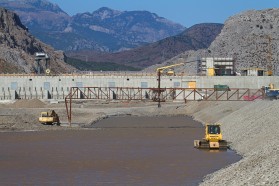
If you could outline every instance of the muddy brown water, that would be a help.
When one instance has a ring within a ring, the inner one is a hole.
[[[173,185],[198,185],[202,180],[204,176],[239,160],[240,156],[236,155],[233,151],[216,151],[198,150],[193,147],[193,140],[202,138],[204,134],[204,129],[200,123],[194,121],[189,117],[181,116],[179,117],[125,117],[109,118],[101,121],[93,125],[91,129],[76,131],[54,131],[32,132],[10,132],[0,133],[0,185],[152,185]]]

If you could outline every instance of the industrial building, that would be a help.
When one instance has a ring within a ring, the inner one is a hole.
[[[234,59],[232,58],[211,57],[206,57],[208,58],[202,58],[201,61],[201,65],[202,73],[203,75],[212,76],[230,76],[235,75],[235,66]]]
[[[156,74],[147,74],[143,73],[137,74],[133,73],[117,74],[97,74],[77,75],[62,75],[58,76],[40,75],[0,75],[0,100],[27,99],[64,99],[69,93],[71,87],[123,87],[146,88],[158,88],[158,82]],[[216,85],[226,85],[232,88],[242,88],[259,89],[263,86],[269,85],[270,83],[274,83],[275,87],[279,87],[279,84],[275,83],[279,81],[279,77],[275,76],[198,76],[161,76],[161,88],[212,88]]]

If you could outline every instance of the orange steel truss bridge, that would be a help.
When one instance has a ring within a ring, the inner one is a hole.
[[[72,117],[72,104],[73,100],[125,100],[127,101],[132,100],[136,100],[153,101],[158,102],[158,106],[159,108],[160,102],[175,101],[173,100],[186,102],[189,101],[252,101],[256,99],[262,99],[266,96],[262,89],[235,88],[224,89],[220,90],[212,88],[147,88],[143,88],[121,87],[70,87],[70,93],[65,97],[65,102],[69,124],[71,125]]]

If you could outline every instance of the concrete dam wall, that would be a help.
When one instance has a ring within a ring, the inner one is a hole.
[[[71,87],[112,87],[110,88],[119,87],[142,88],[158,88],[158,77],[155,75],[147,75],[143,74],[139,75],[132,74],[118,75],[103,74],[99,75],[72,75],[50,76],[24,75],[0,75],[0,100],[27,99],[58,99],[56,100],[64,99],[69,93]],[[277,87],[279,87],[279,77],[275,76],[198,76],[161,76],[161,88],[212,88],[216,85],[227,85],[231,88],[240,88],[259,89],[263,86],[267,86],[272,83]]]

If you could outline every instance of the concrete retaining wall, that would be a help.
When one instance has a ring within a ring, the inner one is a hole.
[[[64,99],[67,94],[69,93],[70,87],[129,87],[152,88],[157,88],[158,86],[156,76],[144,75],[82,75],[48,76],[31,76],[25,75],[21,76],[17,75],[4,76],[0,76],[0,100],[21,99]],[[279,77],[275,76],[215,76],[211,77],[203,76],[162,76],[161,81],[161,88],[194,88],[188,86],[195,84],[197,88],[213,88],[216,84],[227,85],[231,88],[245,88],[258,89],[271,83],[274,83],[275,87],[279,87]]]

